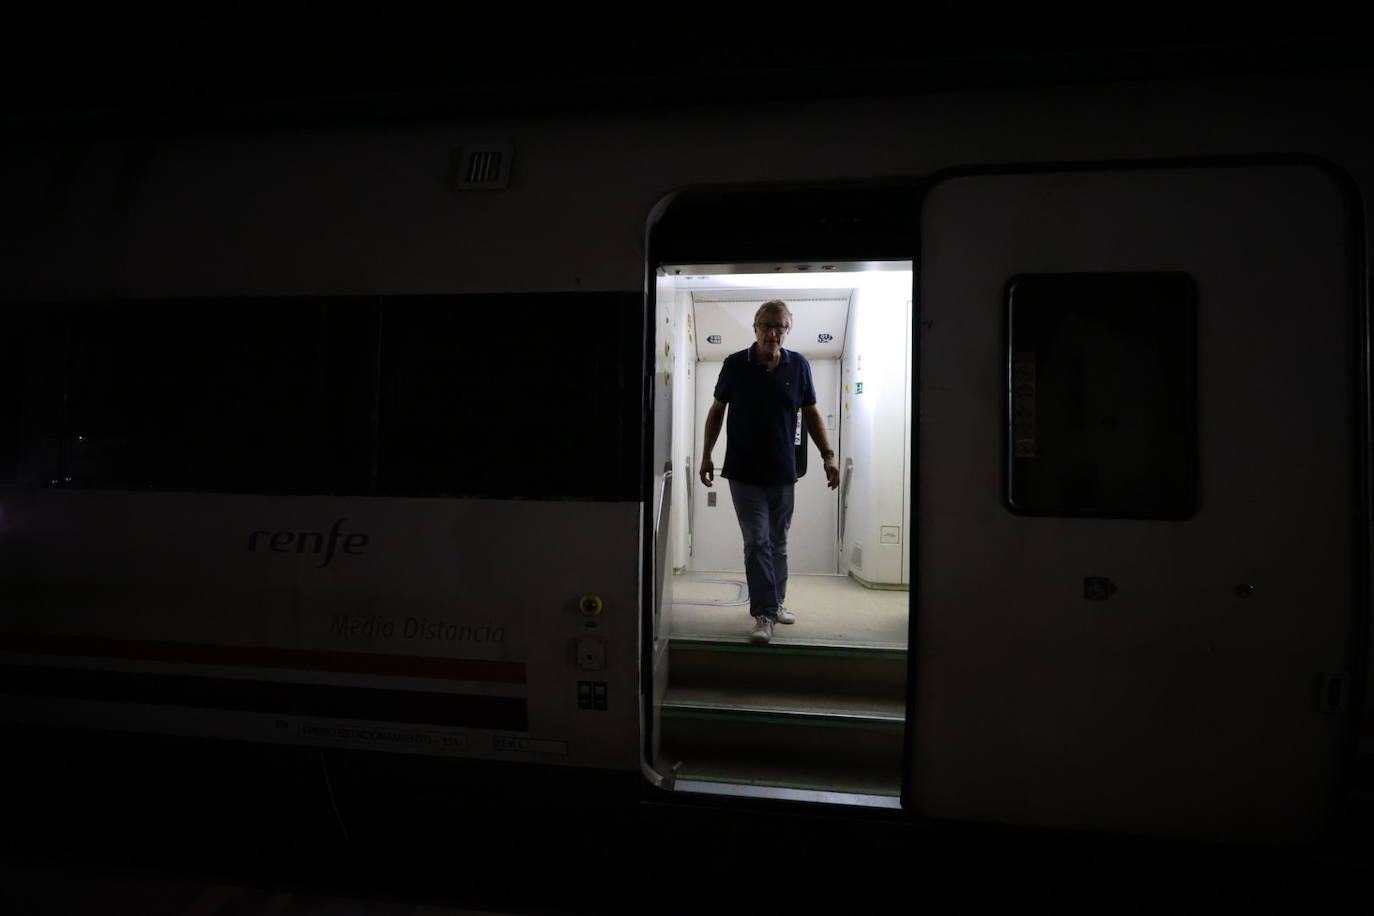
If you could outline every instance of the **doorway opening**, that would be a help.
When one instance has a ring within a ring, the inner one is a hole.
[[[910,572],[912,264],[909,260],[799,264],[662,265],[658,271],[659,355],[671,381],[671,492],[665,564],[672,573],[657,623],[668,646],[659,710],[662,735],[656,763],[677,789],[899,808],[904,733]],[[713,449],[717,486],[707,489],[698,478],[705,418],[724,357],[751,346],[754,311],[771,298],[786,301],[794,319],[784,347],[805,357],[811,365],[819,409],[840,470],[840,486],[830,490],[814,443],[802,432],[807,468],[796,484],[794,514],[788,541],[789,570],[786,603],[797,623],[776,627],[768,645],[753,645],[741,534],[720,470],[729,444],[724,430]]]

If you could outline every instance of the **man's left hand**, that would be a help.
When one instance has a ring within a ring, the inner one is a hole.
[[[840,480],[840,473],[834,457],[824,459],[824,469],[829,489],[835,489],[839,486]]]

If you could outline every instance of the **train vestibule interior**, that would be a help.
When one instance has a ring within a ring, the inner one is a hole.
[[[899,795],[910,577],[912,328],[912,267],[910,261],[843,264],[668,266],[659,273],[661,340],[656,354],[672,383],[672,492],[667,564],[671,569],[667,690],[662,702],[664,766],[674,770],[679,787],[739,794],[785,795],[886,805]],[[742,539],[722,469],[729,443],[724,427],[712,453],[716,486],[706,488],[699,479],[705,419],[724,358],[754,343],[753,317],[761,304],[775,298],[786,302],[794,318],[783,347],[805,356],[811,365],[819,409],[840,470],[840,487],[829,489],[816,445],[802,432],[807,468],[798,481],[788,542],[789,575],[785,605],[797,615],[795,624],[777,626],[768,645],[752,645]]]

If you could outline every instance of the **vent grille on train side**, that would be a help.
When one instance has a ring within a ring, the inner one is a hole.
[[[513,149],[510,145],[488,145],[462,148],[455,157],[455,190],[501,190],[508,187]]]

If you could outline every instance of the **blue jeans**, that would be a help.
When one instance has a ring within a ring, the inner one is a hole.
[[[729,480],[730,492],[743,537],[746,577],[750,599],[751,616],[765,616],[776,622],[778,608],[785,600],[788,573],[787,562],[787,536],[793,512],[794,484],[768,487]]]

